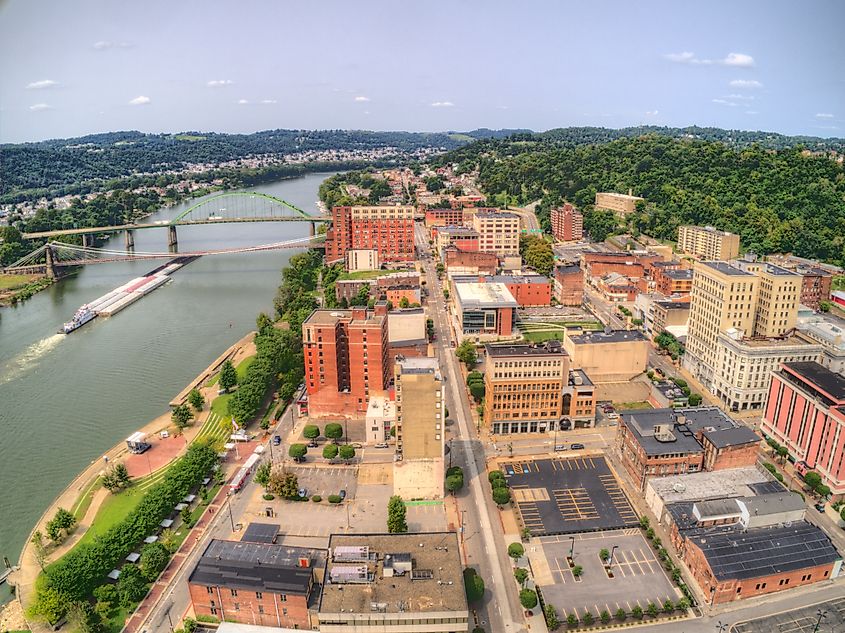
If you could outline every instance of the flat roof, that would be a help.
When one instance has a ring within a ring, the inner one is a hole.
[[[636,196],[626,194],[611,192],[597,192],[597,195],[606,195],[621,198],[635,200],[643,200],[643,198]]]
[[[663,274],[668,277],[674,279],[678,279],[683,280],[688,279],[692,279],[693,275],[693,269],[670,269],[664,271]]]
[[[575,345],[584,344],[592,344],[645,341],[645,336],[638,330],[613,330],[609,332],[604,331],[594,332],[590,332],[574,335],[570,335],[569,338]]]
[[[688,228],[695,229],[703,231],[714,234],[726,236],[731,235],[737,235],[732,233],[725,231],[717,229],[712,226],[684,225],[678,228]]]
[[[195,584],[288,594],[307,594],[311,584],[314,565],[323,565],[325,550],[259,543],[230,541],[214,539],[208,545],[190,575],[189,582]],[[308,559],[309,567],[299,567],[301,558]]]
[[[453,531],[440,533],[331,535],[329,541],[329,554],[319,608],[320,615],[330,613],[369,614],[374,611],[383,613],[468,612],[462,573],[463,569],[457,536]],[[331,581],[331,570],[338,566],[366,566],[368,581],[339,583]],[[335,562],[331,554],[336,547],[368,548],[365,562]],[[384,576],[384,561],[386,554],[400,561],[406,553],[411,560],[412,572],[400,575]]]
[[[754,466],[669,476],[650,479],[647,484],[666,504],[684,501],[704,500],[713,498],[753,496],[760,486],[768,486],[775,483],[768,473]]]
[[[494,219],[499,218],[514,218],[519,219],[519,216],[515,213],[499,211],[485,211],[481,212],[477,212],[474,217],[485,218],[490,218]]]
[[[802,361],[800,362],[790,362],[784,363],[784,366],[827,393],[837,400],[845,400],[845,378],[840,374],[831,371],[818,363],[811,361]]]
[[[353,320],[353,309],[317,309],[305,320],[304,324],[327,325],[331,325],[336,323],[341,320]],[[383,316],[378,316],[368,310],[366,321],[376,324],[381,322],[384,318]]]
[[[562,355],[566,355],[566,353],[557,341],[551,341],[546,344],[542,345],[527,344],[499,345],[485,344],[485,351],[486,355],[492,357],[534,356]]]
[[[725,262],[717,261],[706,261],[701,264],[726,275],[733,276],[754,276],[753,274],[739,269]]]
[[[662,455],[670,453],[696,453],[704,450],[696,436],[699,432],[718,448],[757,442],[761,439],[750,429],[729,418],[726,414],[716,407],[691,407],[634,410],[621,412],[622,421],[648,455]],[[654,432],[655,425],[668,426],[673,438],[658,439]]]
[[[653,305],[658,305],[663,308],[669,310],[690,310],[691,301],[679,301],[659,300],[655,300]]]
[[[760,442],[762,438],[755,433],[752,429],[744,426],[738,426],[735,428],[730,428],[717,430],[713,432],[705,430],[702,435],[717,448],[723,448]]]
[[[267,543],[273,543],[277,537],[281,530],[279,524],[269,524],[252,522],[248,525],[241,539],[242,542]]]
[[[418,373],[438,373],[440,368],[438,359],[433,357],[405,357],[400,355],[396,357],[395,364],[401,368],[401,372],[405,374]]]
[[[737,500],[740,503],[745,506],[750,516],[761,516],[801,510],[802,511],[806,510],[806,506],[803,498],[799,495],[782,489],[781,491],[762,494],[749,497],[744,497]]]
[[[550,278],[537,274],[533,274],[531,275],[494,275],[489,277],[490,282],[506,283],[529,283],[550,284]]]
[[[791,571],[830,564],[841,558],[828,537],[821,529],[805,521],[799,521],[788,526],[773,526],[750,529],[744,532],[740,525],[729,528],[703,528],[687,533],[690,539],[703,553],[715,577],[720,581],[749,579],[780,574]]]
[[[505,284],[493,282],[456,282],[454,286],[460,305],[464,309],[499,308],[516,308],[518,304],[508,289]]]
[[[437,233],[456,234],[463,235],[480,236],[474,229],[465,226],[461,226],[450,225],[437,228]]]

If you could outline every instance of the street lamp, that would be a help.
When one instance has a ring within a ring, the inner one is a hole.
[[[812,633],[817,633],[819,629],[822,619],[826,618],[827,612],[826,610],[818,609],[817,614],[818,618]]]
[[[226,501],[231,525],[232,532],[235,532],[235,528],[231,508],[231,491],[227,491],[227,497]]]
[[[574,560],[574,545],[575,537],[571,535],[570,540],[570,559]]]
[[[613,545],[612,549],[611,550],[608,563],[608,567],[612,567],[612,564],[615,551],[618,547],[618,545]]]
[[[718,633],[724,633],[728,628],[728,624],[720,622],[719,620],[716,625],[716,629]],[[714,590],[715,592],[715,587]]]

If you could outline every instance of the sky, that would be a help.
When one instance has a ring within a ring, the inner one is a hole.
[[[121,130],[152,132],[206,131],[247,133],[271,128],[437,131],[508,127],[541,130],[566,126],[695,125],[845,137],[845,2],[838,0],[709,0],[701,2],[607,0],[567,1],[428,0],[424,2],[326,0],[301,2],[249,0],[0,0],[0,142],[23,142]]]

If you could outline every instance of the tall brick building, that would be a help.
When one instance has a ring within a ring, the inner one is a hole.
[[[560,305],[579,307],[583,304],[584,298],[584,279],[583,270],[576,264],[562,264],[556,266],[553,273],[554,287],[554,296]]]
[[[582,239],[583,235],[583,216],[570,203],[566,203],[561,207],[555,207],[550,210],[550,218],[553,236],[558,240],[563,241],[578,241]]]
[[[315,310],[302,325],[306,383],[310,415],[346,417],[365,414],[370,394],[379,395],[388,388],[392,366],[389,357],[388,321],[386,303],[380,301],[370,313],[364,308],[354,308],[350,310]]]
[[[380,262],[413,261],[415,257],[414,236],[414,206],[339,206],[332,209],[333,222],[326,234],[326,263],[344,261],[346,252],[351,249],[377,249]]]

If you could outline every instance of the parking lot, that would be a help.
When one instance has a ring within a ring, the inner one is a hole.
[[[817,631],[821,633],[838,633],[845,630],[845,599],[838,599],[787,612],[747,621],[735,625],[730,629],[734,633],[814,633],[818,621],[819,625]],[[819,622],[819,611],[823,612],[824,616]]]
[[[501,464],[511,490],[513,499],[524,526],[535,536],[615,529],[638,525],[638,518],[603,456],[580,456],[526,461],[514,461]]]
[[[342,466],[316,467],[309,465],[287,465],[286,470],[297,475],[299,487],[305,489],[309,497],[319,495],[326,499],[329,495],[338,494],[340,490],[345,490],[347,499],[354,498],[356,490],[356,470],[354,466]]]
[[[540,586],[547,603],[551,603],[564,617],[573,612],[580,617],[588,610],[596,618],[606,609],[612,616],[620,607],[629,612],[638,605],[645,611],[650,601],[660,606],[668,599],[676,602],[681,596],[669,579],[654,552],[637,527],[629,529],[543,537],[532,542],[529,554],[536,583]],[[599,554],[603,548],[613,552],[611,568],[613,579],[606,573]],[[567,561],[571,551],[574,564],[582,567],[583,573],[579,579],[575,577]]]

